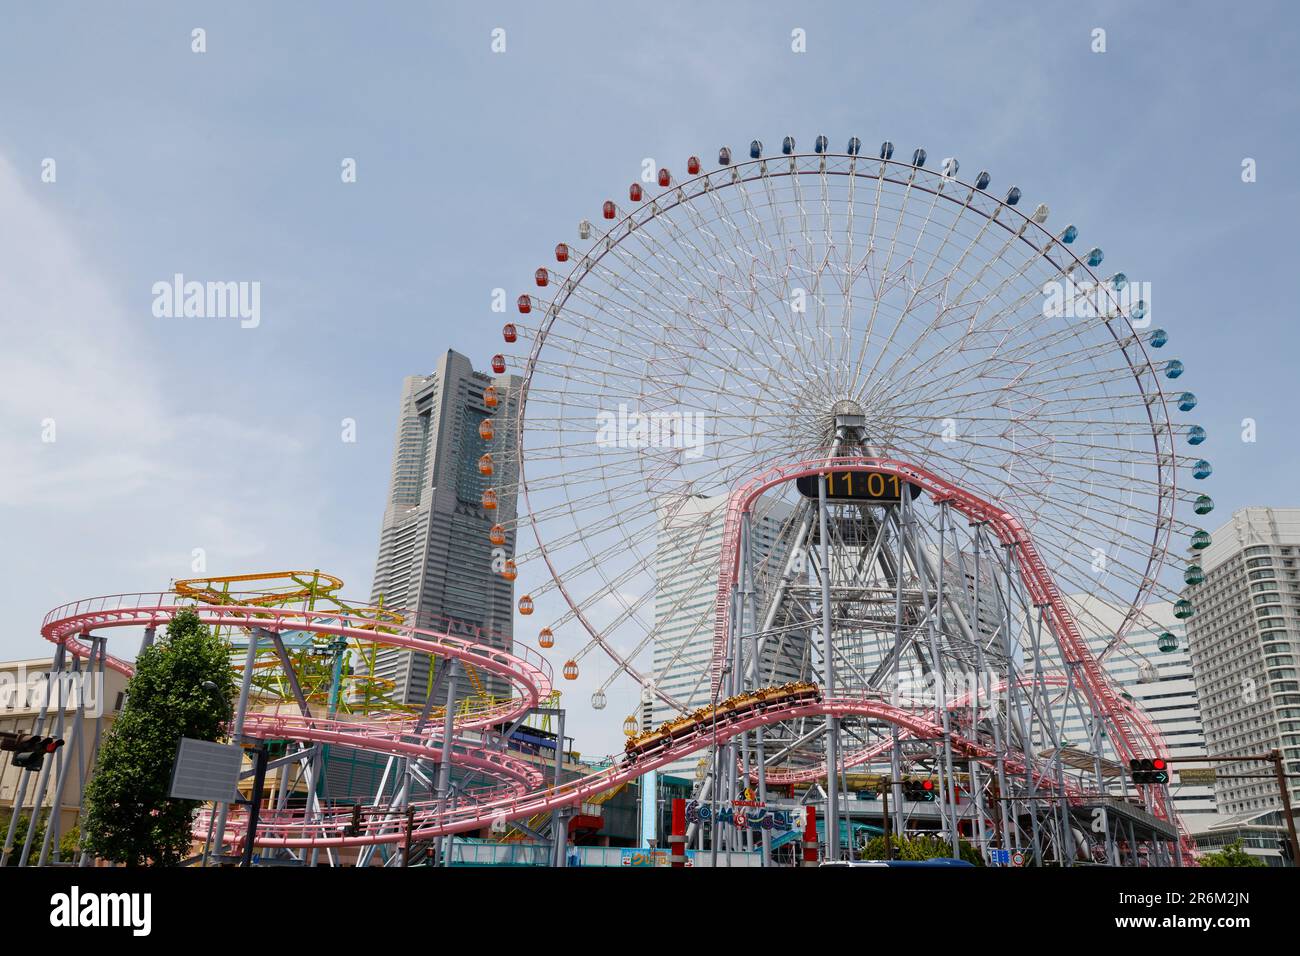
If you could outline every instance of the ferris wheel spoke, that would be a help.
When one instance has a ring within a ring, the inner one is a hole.
[[[1016,269],[1006,271],[997,285],[986,290],[978,299],[981,304],[992,298],[1001,298],[1003,289],[1018,280],[1026,289],[1015,299],[990,313],[983,321],[984,328],[1005,329],[1009,326],[1009,335],[1015,335],[1016,324],[1005,322],[1036,298],[1042,299],[1041,282],[1028,283],[1022,281],[1032,266],[1040,262],[1052,263],[1052,269],[1045,275],[1054,276],[1062,272],[1048,256],[1053,244],[1049,243],[1040,249],[1030,246],[1034,250]],[[945,311],[961,311],[967,291],[980,281],[993,262],[998,261],[1023,233],[1019,232],[1006,239],[998,256],[989,260],[979,274],[970,279]],[[979,235],[946,277],[945,284],[954,277],[969,253],[986,231],[982,228]],[[930,361],[937,362],[950,355],[954,345],[962,343],[965,339],[958,338],[945,349],[936,351]],[[1026,331],[1035,327],[1027,315],[1018,327]],[[919,335],[908,352],[914,352],[921,340]],[[976,331],[973,322],[970,332]],[[989,219],[985,228],[993,223]]]
[[[801,187],[801,176],[792,174],[789,179],[792,189],[799,222],[799,232],[803,241],[804,257],[803,272],[810,277],[808,293],[819,316],[824,317],[824,307],[821,295],[821,277],[831,258],[833,248],[828,222],[824,221],[825,242],[821,247],[813,241],[809,233],[808,214]],[[811,337],[816,367],[828,369],[833,367],[825,335]],[[771,192],[770,177],[764,175],[764,183],[769,192],[769,202],[775,207],[776,201]],[[824,174],[818,178],[824,207],[826,183]],[[792,172],[797,169],[797,162],[793,157],[790,164]],[[816,322],[819,331],[823,323],[820,317]],[[780,223],[781,219],[778,215],[775,220]]]

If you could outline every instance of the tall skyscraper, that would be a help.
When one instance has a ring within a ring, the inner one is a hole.
[[[1281,750],[1288,774],[1300,774],[1300,613],[1300,510],[1251,507],[1236,511],[1228,522],[1211,533],[1212,543],[1203,550],[1191,552],[1187,576],[1191,581],[1182,594],[1194,607],[1187,624],[1192,666],[1200,700],[1209,754],[1253,754]],[[1221,814],[1256,815],[1281,808],[1280,796],[1270,763],[1241,762],[1217,766],[1216,795]],[[1292,804],[1300,804],[1300,780],[1290,780]]]
[[[662,690],[678,699],[687,712],[711,704],[710,666],[714,634],[714,613],[719,569],[726,496],[664,499],[660,502],[656,565],[655,638],[652,663]],[[756,566],[762,569],[777,563],[781,528],[793,510],[778,501],[756,508],[751,531]],[[806,638],[788,634],[779,646],[774,643],[764,650],[759,681],[766,686],[798,679],[806,653]],[[690,777],[698,760],[697,756],[667,765],[663,772]],[[676,711],[656,696],[651,717],[656,724],[677,715]]]
[[[494,455],[492,477],[481,475],[478,460],[490,448],[478,431],[484,418],[493,419],[496,438],[491,448],[508,447],[520,380],[515,375],[492,376],[475,371],[466,357],[449,349],[431,375],[406,377],[403,384],[388,500],[382,523],[371,601],[407,612],[418,626],[480,632],[481,642],[512,650],[513,584],[491,570],[490,528],[515,516],[514,492],[500,494],[495,511],[483,508],[483,491],[488,488],[513,489],[518,478],[513,456]],[[373,674],[394,683],[393,698],[409,703],[423,703],[432,679],[429,655],[398,649],[378,651]],[[477,695],[505,696],[509,688],[481,671],[471,672],[457,668],[456,699]],[[513,558],[513,531],[507,536],[506,551]]]

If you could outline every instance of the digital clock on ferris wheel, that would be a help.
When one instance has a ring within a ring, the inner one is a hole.
[[[899,504],[905,495],[911,501],[921,494],[922,489],[902,479],[898,475],[871,471],[833,470],[823,473],[827,480],[827,499],[834,501],[848,501],[871,504]],[[797,490],[806,498],[819,499],[820,475],[806,475],[796,479]]]

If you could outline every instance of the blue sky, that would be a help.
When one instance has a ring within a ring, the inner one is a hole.
[[[836,148],[851,135],[961,159],[963,171],[989,168],[998,187],[1019,184],[1029,205],[1042,201],[1133,279],[1152,283],[1152,315],[1189,371],[1182,381],[1200,396],[1219,517],[1244,504],[1296,505],[1297,428],[1290,414],[1299,337],[1292,294],[1300,205],[1295,4],[1288,3],[706,4],[7,3],[0,8],[0,287],[0,656],[41,656],[40,619],[50,607],[82,596],[159,588],[188,573],[192,548],[206,548],[209,571],[318,566],[343,576],[356,596],[369,593],[402,376],[429,371],[447,347],[484,364],[499,342],[500,317],[488,310],[494,287],[520,292],[535,266],[638,174],[643,156],[677,167],[692,153],[711,161],[719,145],[828,135]],[[261,325],[153,317],[151,285],[176,274],[261,282]],[[617,745],[617,725],[579,707],[579,745],[602,751]],[[358,183],[340,183],[342,158],[357,159]],[[1258,442],[1238,440],[1244,417],[1258,420]],[[357,443],[339,441],[342,418],[357,420]],[[192,28],[207,30],[207,53],[191,53]],[[807,31],[807,53],[790,52],[792,29]],[[1257,160],[1258,182],[1241,182],[1243,158]],[[490,52],[493,28],[506,29],[506,53]],[[1106,29],[1107,52],[1090,51],[1095,27]],[[43,159],[57,161],[57,182],[41,182]],[[57,442],[40,441],[43,419],[56,420]]]

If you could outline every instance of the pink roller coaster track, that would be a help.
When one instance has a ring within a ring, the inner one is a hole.
[[[525,648],[511,653],[437,631],[387,623],[378,635],[372,621],[340,612],[184,603],[173,591],[88,598],[50,611],[42,625],[42,636],[83,658],[90,653],[82,638],[101,628],[165,626],[180,609],[192,609],[209,625],[261,629],[274,633],[305,632],[404,647],[471,664],[509,681],[516,694],[511,700],[455,723],[458,731],[484,731],[484,739],[454,741],[450,761],[499,781],[499,785],[472,792],[440,806],[433,802],[414,802],[411,837],[418,840],[479,829],[577,803],[758,726],[810,716],[857,716],[887,721],[914,738],[939,739],[945,733],[937,715],[900,707],[874,697],[828,699],[775,706],[715,725],[703,724],[633,764],[618,764],[556,787],[542,787],[543,777],[535,766],[493,747],[490,728],[523,716],[552,692],[551,670],[545,659]],[[969,519],[987,523],[1003,544],[1011,546],[1021,575],[1034,603],[1046,608],[1068,663],[1079,665],[1097,710],[1113,728],[1113,739],[1123,755],[1166,754],[1163,740],[1144,715],[1127,707],[1088,648],[1023,526],[1011,514],[908,463],[881,458],[825,457],[772,468],[732,493],[725,520],[712,667],[715,683],[723,663],[732,589],[738,570],[740,520],[763,492],[777,484],[830,469],[893,473],[925,489],[935,502],[948,502]],[[351,721],[251,710],[245,720],[245,735],[339,744],[380,753],[442,759],[441,728],[429,725],[418,732],[415,718],[406,714]],[[367,820],[360,835],[345,836],[351,808],[330,808],[308,820],[302,810],[263,811],[256,839],[258,846],[296,848],[355,847],[403,842],[407,834],[384,820]],[[951,732],[954,751],[991,764],[996,755],[978,742]],[[229,844],[244,842],[247,813],[233,811],[225,837]],[[1007,760],[1007,770],[1027,772],[1050,783],[1049,771]],[[130,663],[110,655],[105,665],[127,676],[133,672]],[[849,758],[856,765],[875,755],[865,750]]]

